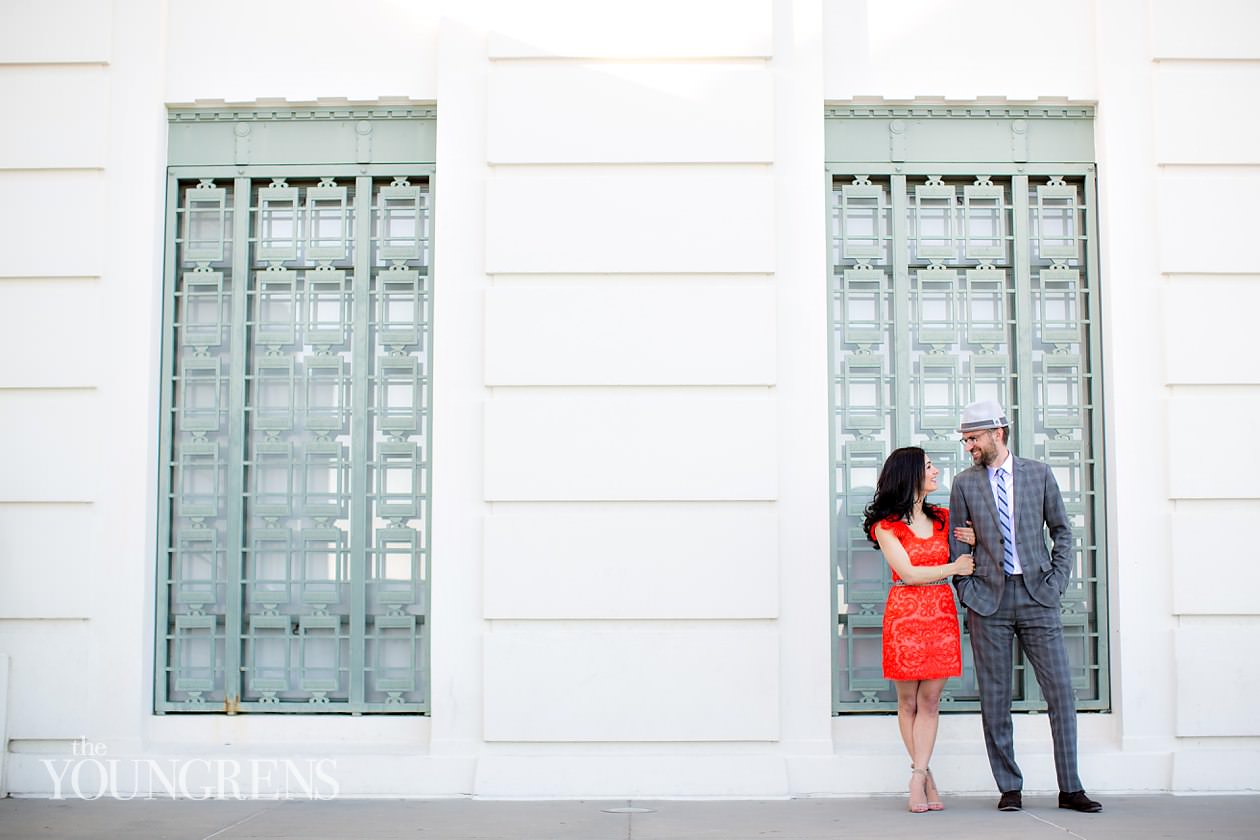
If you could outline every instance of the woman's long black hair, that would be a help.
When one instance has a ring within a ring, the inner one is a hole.
[[[874,525],[889,518],[908,520],[912,513],[915,499],[923,486],[926,470],[925,466],[926,454],[922,448],[912,446],[895,449],[886,460],[878,478],[874,497],[864,511],[863,531],[873,543],[877,543],[873,531]],[[923,511],[942,528],[946,527],[947,519],[945,510],[924,500]]]

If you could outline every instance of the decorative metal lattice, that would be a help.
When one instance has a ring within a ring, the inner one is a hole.
[[[1102,573],[1101,417],[1098,404],[1096,266],[1092,167],[1064,166],[1061,174],[1028,175],[1000,165],[984,174],[935,175],[906,166],[874,172],[831,170],[831,335],[834,546],[837,616],[834,696],[836,712],[894,710],[896,693],[881,672],[882,609],[891,578],[886,562],[861,532],[862,510],[871,498],[880,467],[890,450],[907,444],[923,447],[941,470],[941,488],[932,502],[947,506],[952,477],[970,465],[954,431],[963,406],[978,399],[999,399],[1012,417],[1013,451],[1050,463],[1060,485],[1076,536],[1073,581],[1063,601],[1063,620],[1079,708],[1107,708],[1105,581]],[[944,709],[973,710],[979,706],[969,642],[964,634],[962,676],[948,681],[942,700]],[[1015,659],[1015,707],[1030,710],[1045,708],[1034,678],[1020,653]]]
[[[411,712],[428,710],[428,559],[431,206],[427,172],[401,176],[173,178],[164,391],[162,552],[159,585],[158,707],[160,711]]]

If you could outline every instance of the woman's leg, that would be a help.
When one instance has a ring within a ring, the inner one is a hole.
[[[946,681],[945,679],[919,681],[915,704],[916,712],[913,723],[911,755],[914,767],[927,769],[934,749],[939,723],[939,706],[940,696]],[[941,809],[939,793],[930,775],[926,775],[925,782],[926,798],[933,810]]]
[[[899,731],[911,760],[912,773],[909,784],[909,810],[916,813],[927,811],[926,781],[925,764],[920,764],[916,761],[915,746],[920,690],[921,682],[912,680],[893,680],[898,699],[897,714]]]
[[[914,726],[917,710],[919,686],[919,681],[909,680],[893,680],[897,695],[897,716],[899,732],[913,765],[914,763]]]

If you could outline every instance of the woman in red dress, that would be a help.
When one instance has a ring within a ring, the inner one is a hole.
[[[961,652],[957,613],[950,578],[955,574],[970,575],[975,567],[970,553],[949,562],[948,510],[924,501],[937,487],[938,470],[920,447],[906,447],[893,451],[883,466],[871,504],[865,510],[864,531],[879,547],[892,570],[893,583],[885,607],[883,627],[883,669],[885,678],[893,681],[897,691],[899,731],[912,761],[909,788],[909,811],[916,813],[944,809],[928,766],[938,731],[940,695],[948,678],[961,675]],[[960,541],[975,544],[969,528],[955,530]]]

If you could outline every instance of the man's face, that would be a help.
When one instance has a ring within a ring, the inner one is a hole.
[[[996,430],[990,429],[966,433],[961,440],[963,447],[971,455],[974,465],[991,466],[998,461],[998,438]]]

